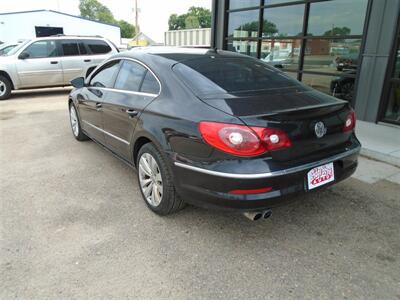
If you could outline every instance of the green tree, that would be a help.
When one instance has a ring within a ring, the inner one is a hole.
[[[189,15],[185,20],[185,29],[193,29],[200,28],[200,26],[199,19],[195,16],[193,16]]]
[[[336,36],[349,35],[351,33],[351,29],[345,26],[343,27],[334,27],[330,30],[327,31],[322,35],[327,36]]]
[[[118,24],[121,29],[121,37],[124,38],[132,38],[136,35],[136,31],[135,26],[123,20],[119,20],[118,23]]]
[[[135,27],[131,24],[123,20],[116,20],[113,15],[109,8],[102,4],[96,0],[80,0],[79,7],[81,16],[89,19],[103,22],[111,24],[118,25],[121,29],[121,38],[132,38],[136,35],[136,31]]]
[[[111,11],[105,6],[96,0],[80,0],[79,7],[80,13],[82,17],[85,17],[92,20],[100,21],[109,23],[113,24],[117,23]]]
[[[169,27],[169,30],[176,30],[196,28],[211,28],[211,11],[208,9],[200,7],[196,7],[192,6],[194,7],[190,7],[187,13],[179,15],[175,14],[170,15],[168,23]]]
[[[263,25],[263,36],[271,36],[279,32],[275,24],[266,20],[264,20]],[[237,30],[239,30],[251,32],[258,32],[259,27],[259,23],[258,21],[254,21],[252,22],[246,23],[237,28]]]

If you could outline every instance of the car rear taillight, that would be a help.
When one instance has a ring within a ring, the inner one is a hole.
[[[356,118],[355,113],[353,110],[347,115],[344,126],[343,127],[343,132],[345,132],[345,133],[353,131],[355,128],[356,122]]]
[[[250,127],[242,125],[231,124],[212,122],[199,122],[199,131],[206,142],[210,145],[222,151],[239,156],[256,156],[266,152],[280,149],[290,147],[291,143],[286,133],[279,129],[256,127]]]

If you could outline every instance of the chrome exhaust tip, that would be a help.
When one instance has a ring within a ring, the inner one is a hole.
[[[263,219],[267,219],[271,217],[272,215],[272,210],[267,210],[263,212]]]
[[[244,216],[252,221],[256,221],[261,219],[263,216],[263,212],[247,212],[243,213]]]
[[[256,221],[262,219],[268,219],[272,214],[272,210],[269,209],[269,210],[253,212],[244,212],[243,214],[244,216],[252,221]]]

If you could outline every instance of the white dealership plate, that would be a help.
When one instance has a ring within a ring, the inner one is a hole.
[[[335,180],[334,173],[334,167],[333,162],[314,168],[308,172],[307,177],[308,185],[308,189],[310,190],[326,184]]]

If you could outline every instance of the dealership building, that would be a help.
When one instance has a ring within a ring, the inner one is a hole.
[[[323,92],[351,102],[356,111],[358,119],[370,122],[400,126],[400,30],[399,26],[400,0],[227,0],[213,0],[213,23],[211,37],[212,47],[229,50],[255,57],[280,68],[289,75]]]

